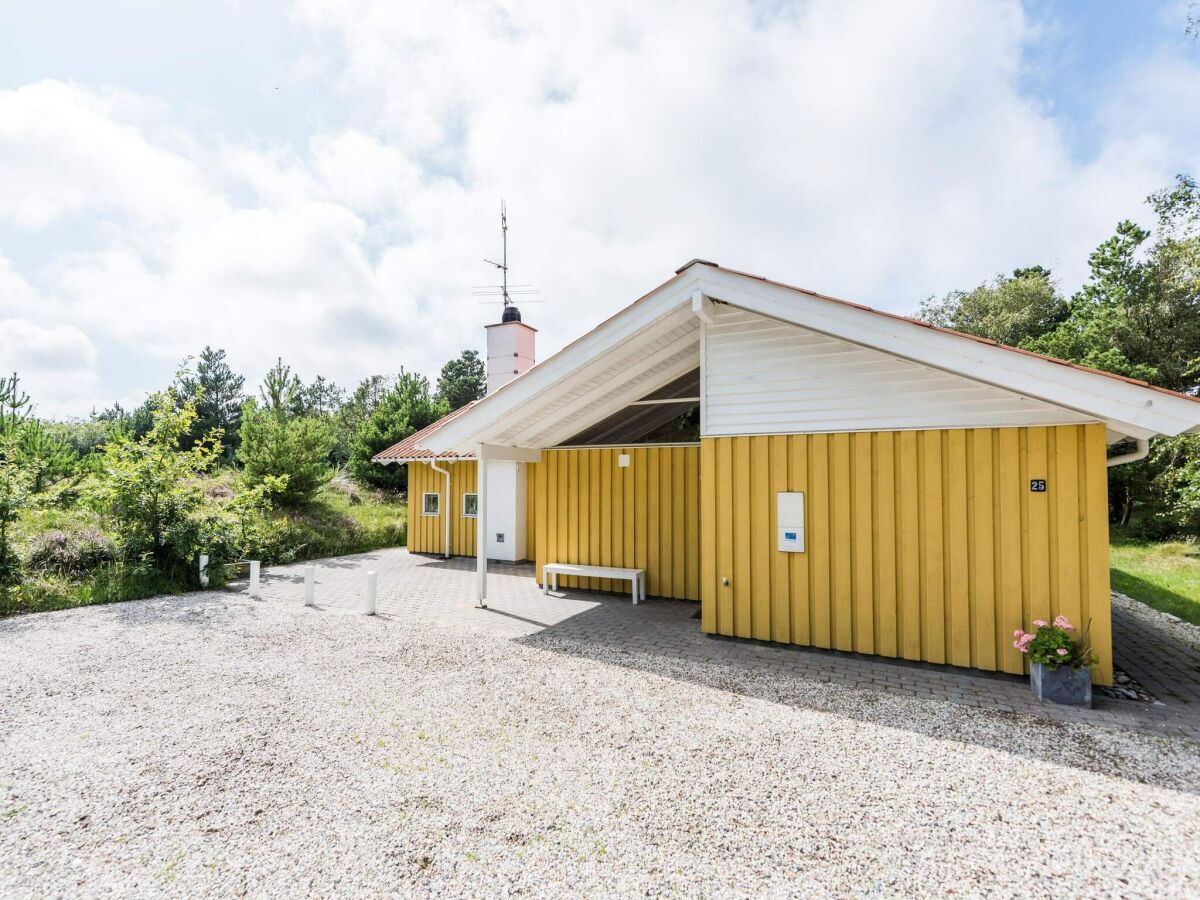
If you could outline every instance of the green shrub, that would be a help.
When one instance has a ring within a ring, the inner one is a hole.
[[[136,439],[126,434],[116,435],[105,447],[93,499],[116,531],[123,555],[128,560],[149,560],[160,572],[191,571],[199,553],[206,553],[203,510],[206,502],[201,481],[221,452],[220,432],[215,432],[189,449],[179,449],[180,440],[189,433],[196,416],[194,400],[180,404],[177,383],[153,397],[152,424],[148,432]]]
[[[261,409],[249,401],[242,410],[241,443],[237,454],[244,466],[243,481],[252,487],[267,483],[268,478],[276,479],[271,485],[271,496],[286,505],[293,506],[309,501],[334,474],[327,461],[336,439],[333,427],[327,420],[311,417],[288,418],[283,412]]]

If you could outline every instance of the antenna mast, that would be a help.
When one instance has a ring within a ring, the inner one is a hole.
[[[502,236],[502,257],[500,262],[484,258],[485,262],[502,272],[502,284],[498,286],[476,286],[472,294],[481,297],[493,297],[499,294],[503,307],[507,311],[511,308],[512,312],[507,314],[520,322],[520,315],[512,299],[512,295],[531,295],[540,293],[529,285],[514,285],[510,288],[507,278],[509,268],[507,262],[507,218],[505,201],[501,199],[500,216]],[[535,300],[522,302],[544,302]],[[480,303],[494,302],[485,300]]]

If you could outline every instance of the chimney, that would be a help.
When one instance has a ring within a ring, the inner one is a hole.
[[[535,341],[536,329],[523,323],[518,308],[511,304],[504,307],[501,322],[486,326],[487,340],[487,393],[491,394],[507,383],[533,366],[535,362]]]

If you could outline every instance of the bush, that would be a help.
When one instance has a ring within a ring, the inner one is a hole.
[[[258,408],[252,401],[243,408],[240,446],[237,454],[244,467],[243,480],[251,486],[263,485],[267,478],[275,478],[271,491],[273,497],[283,504],[294,506],[308,502],[333,475],[327,461],[336,439],[332,424],[322,419],[307,417],[288,418],[282,413]]]
[[[95,529],[87,529],[77,533],[55,530],[44,532],[33,539],[26,560],[27,567],[34,572],[64,576],[79,576],[107,563],[115,562],[118,555],[115,543]]]
[[[196,418],[195,401],[180,404],[177,384],[152,398],[152,427],[137,440],[121,433],[105,446],[94,496],[99,509],[108,516],[117,535],[126,560],[151,559],[160,572],[194,571],[196,556],[209,550],[203,545],[202,513],[206,500],[200,484],[221,452],[220,431],[212,432],[206,440],[187,450],[178,449],[181,438],[188,434]]]

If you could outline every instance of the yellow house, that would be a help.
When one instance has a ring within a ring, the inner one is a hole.
[[[1146,456],[1149,439],[1200,429],[1200,401],[1180,394],[695,260],[664,283],[548,359],[534,366],[534,330],[509,306],[502,322],[488,328],[488,394],[376,457],[380,462],[410,465],[409,550],[478,558],[478,600],[486,602],[488,560],[533,560],[539,582],[546,563],[567,563],[644,570],[648,594],[701,603],[700,628],[709,633],[1021,674],[1026,660],[1012,645],[1014,630],[1060,614],[1089,627],[1101,684],[1112,680],[1106,469]],[[565,578],[567,587],[623,591],[628,586],[601,578]]]

